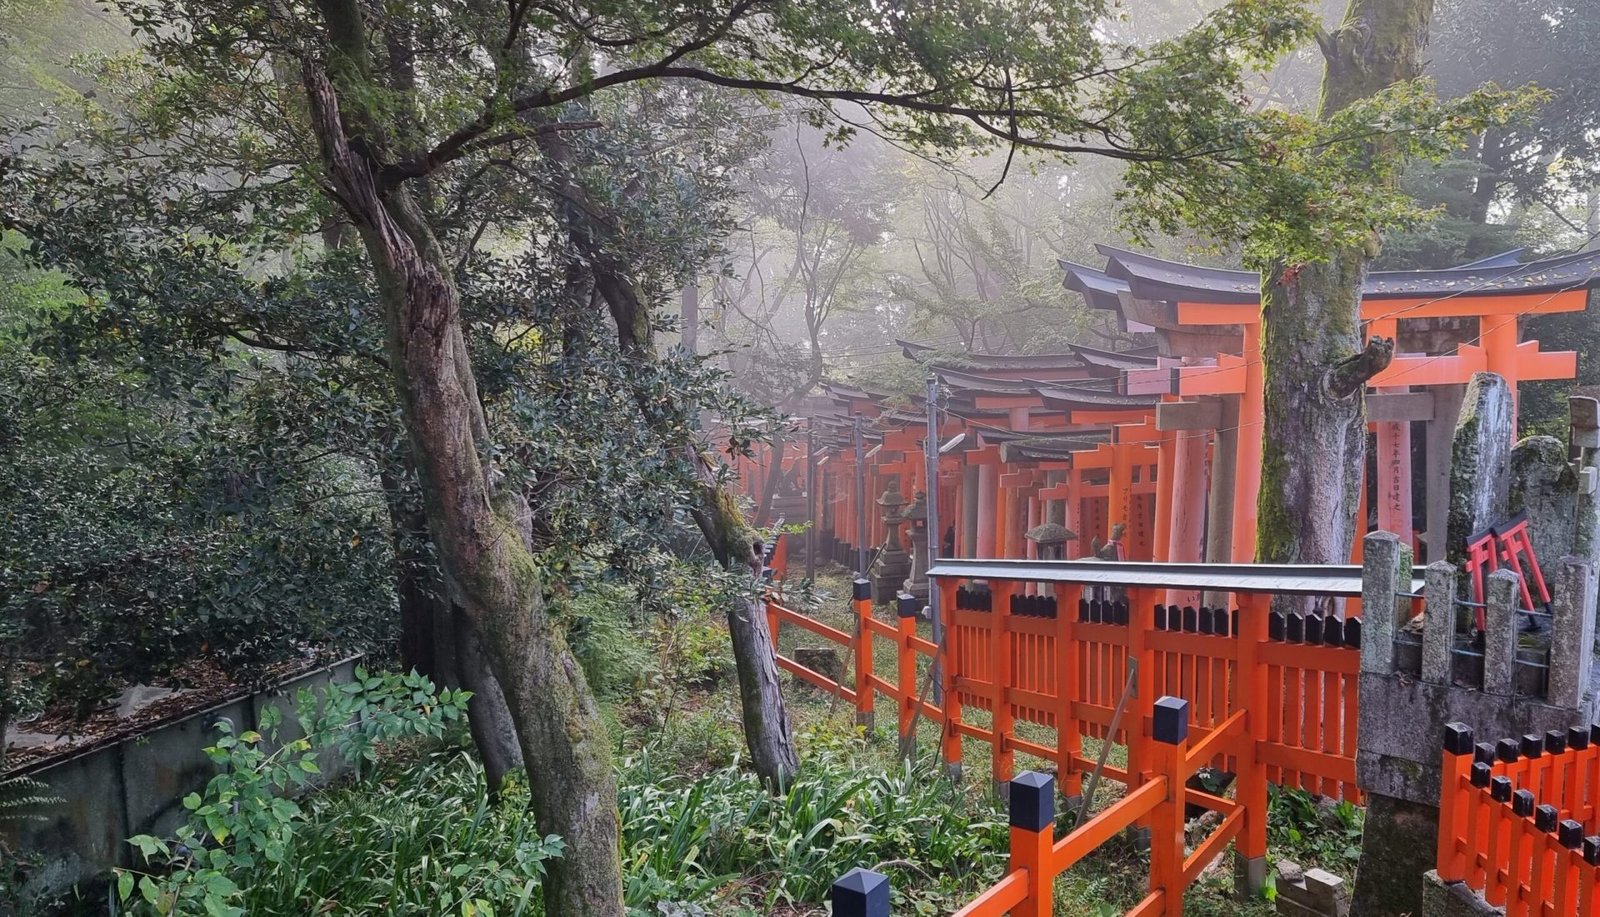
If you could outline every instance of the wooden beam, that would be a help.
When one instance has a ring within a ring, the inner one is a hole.
[[[1209,399],[1205,400],[1168,402],[1157,405],[1156,418],[1156,428],[1161,431],[1216,430],[1221,424],[1221,404],[1219,400]]]
[[[1434,419],[1434,396],[1432,392],[1411,392],[1368,393],[1365,399],[1368,422],[1392,422],[1425,421]]]

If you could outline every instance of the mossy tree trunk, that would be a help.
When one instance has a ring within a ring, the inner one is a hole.
[[[326,63],[309,55],[302,62],[313,131],[321,150],[327,192],[350,215],[371,259],[386,312],[390,366],[424,498],[424,506],[441,565],[466,616],[477,628],[508,705],[530,774],[532,807],[540,832],[562,836],[566,853],[550,863],[544,891],[545,912],[562,917],[623,915],[618,816],[610,740],[582,671],[545,604],[543,577],[526,542],[530,510],[518,495],[497,488],[487,461],[487,426],[467,353],[452,268],[405,183],[385,184],[377,179],[386,153],[382,128],[362,110],[363,101],[381,96],[366,47],[366,26],[357,7],[346,0],[320,0],[334,52]]]
[[[1303,264],[1273,262],[1262,272],[1262,346],[1264,397],[1262,478],[1258,506],[1257,559],[1263,562],[1347,563],[1356,529],[1355,515],[1365,461],[1366,427],[1363,399],[1364,383],[1391,362],[1393,342],[1375,339],[1364,343],[1360,317],[1361,290],[1379,241],[1375,236],[1368,244],[1331,250],[1325,260]],[[1326,118],[1361,99],[1420,74],[1434,0],[1351,0],[1338,31],[1318,36],[1327,63],[1319,113]],[[1373,144],[1368,155],[1386,155],[1381,144]],[[1314,600],[1290,600],[1301,611]]]

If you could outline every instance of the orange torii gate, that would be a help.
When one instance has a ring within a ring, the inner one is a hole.
[[[926,490],[942,527],[929,535],[940,556],[1025,558],[1035,553],[1024,533],[1047,521],[1065,524],[1081,537],[1072,554],[1087,555],[1093,539],[1109,540],[1115,523],[1127,524],[1123,546],[1129,558],[1179,562],[1253,560],[1261,446],[1262,363],[1256,274],[1186,265],[1104,247],[1104,271],[1064,262],[1067,287],[1083,292],[1093,307],[1114,310],[1125,328],[1154,332],[1158,346],[1120,353],[1076,346],[1070,354],[1031,356],[970,355],[946,362],[930,346],[899,341],[907,357],[926,365],[941,385],[937,444],[927,444],[926,415],[892,393],[829,383],[825,403],[809,411],[815,448],[786,447],[783,462],[814,465],[814,525],[821,553],[859,568],[867,548],[882,543],[886,530],[875,502],[893,477],[906,497]],[[1368,416],[1378,440],[1375,515],[1383,528],[1412,534],[1412,423],[1425,423],[1428,549],[1442,553],[1443,512],[1454,418],[1463,386],[1476,371],[1496,371],[1512,382],[1571,377],[1576,354],[1544,352],[1536,341],[1520,342],[1515,324],[1524,315],[1581,310],[1600,270],[1600,254],[1521,264],[1511,254],[1444,271],[1376,272],[1369,279],[1362,305],[1368,335],[1393,336],[1400,342],[1393,364],[1370,382]],[[740,464],[741,477],[754,477],[769,458]],[[938,449],[935,480],[928,481],[927,450]]]
[[[1451,434],[1462,388],[1475,371],[1499,372],[1514,387],[1522,380],[1572,378],[1576,369],[1576,354],[1543,352],[1536,341],[1520,342],[1516,322],[1521,316],[1583,310],[1589,289],[1600,284],[1600,257],[1592,253],[1520,265],[1512,254],[1441,271],[1373,272],[1366,285],[1361,310],[1369,335],[1395,338],[1401,346],[1393,364],[1370,382],[1369,415],[1378,436],[1379,466],[1390,471],[1379,480],[1377,512],[1380,526],[1412,541],[1410,421],[1425,421],[1433,426],[1427,443],[1430,553],[1441,555]],[[1230,534],[1226,555],[1209,550],[1207,560],[1254,560],[1256,495],[1260,481],[1263,376],[1260,346],[1259,284],[1256,274],[1186,265],[1100,245],[1108,260],[1104,271],[1064,262],[1067,287],[1083,292],[1094,307],[1113,310],[1155,328],[1168,364],[1149,372],[1130,371],[1127,384],[1164,386],[1175,402],[1157,412],[1163,431],[1211,433],[1216,438],[1213,488],[1226,489],[1226,504],[1212,500],[1211,520],[1227,512]],[[1462,328],[1470,320],[1475,334]]]

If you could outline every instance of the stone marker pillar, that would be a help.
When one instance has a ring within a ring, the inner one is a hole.
[[[1504,379],[1494,373],[1480,372],[1474,374],[1466,390],[1453,441],[1446,551],[1444,558],[1461,567],[1465,562],[1465,546],[1471,537],[1505,521],[1507,517],[1510,485],[1510,454],[1515,431],[1511,392]]]
[[[911,548],[911,563],[909,575],[905,583],[906,591],[925,604],[929,597],[929,581],[927,575],[929,564],[929,542],[927,493],[917,490],[913,501],[900,517],[909,525],[907,535]]]

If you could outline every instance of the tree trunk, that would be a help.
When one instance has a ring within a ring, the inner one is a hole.
[[[1261,490],[1257,526],[1257,556],[1261,562],[1304,563],[1347,563],[1350,555],[1360,486],[1365,465],[1366,423],[1361,394],[1363,378],[1334,380],[1334,368],[1363,352],[1357,311],[1367,260],[1364,253],[1347,250],[1335,252],[1328,262],[1293,270],[1277,263],[1263,277],[1262,350],[1264,385],[1264,419]],[[1329,611],[1327,601],[1305,597],[1282,597],[1282,609]]]
[[[397,476],[385,473],[382,477],[392,526],[395,532],[396,588],[401,618],[400,655],[402,668],[415,670],[429,677],[437,686],[462,687],[473,693],[468,703],[468,727],[485,770],[487,790],[496,799],[506,774],[524,766],[513,719],[472,622],[461,608],[450,601],[433,565],[427,516],[418,508],[405,505],[409,501]]]
[[[1263,562],[1336,564],[1349,562],[1365,454],[1364,382],[1389,364],[1393,342],[1373,341],[1363,347],[1360,313],[1361,289],[1378,243],[1332,251],[1326,261],[1297,265],[1275,262],[1262,275],[1262,347],[1264,398],[1262,478],[1258,504],[1257,559]],[[1324,118],[1397,82],[1419,76],[1434,0],[1351,0],[1337,32],[1319,36],[1326,63],[1320,114]],[[1327,603],[1306,598],[1282,602],[1298,612]],[[1372,145],[1371,156],[1386,155],[1381,143]]]
[[[455,668],[462,686],[473,694],[468,703],[468,725],[475,745],[485,769],[486,784],[490,798],[497,801],[506,774],[525,766],[515,723],[503,692],[492,671],[492,665],[473,622],[462,607],[451,603],[451,618],[455,635]]]
[[[313,129],[320,146],[330,195],[349,213],[369,253],[386,310],[390,364],[441,564],[464,612],[478,628],[511,713],[530,774],[532,807],[540,832],[562,836],[565,855],[550,862],[544,890],[545,912],[556,917],[623,914],[619,826],[610,741],[593,695],[559,625],[546,610],[541,570],[520,536],[530,511],[514,494],[497,493],[484,458],[488,451],[486,423],[466,349],[452,269],[404,183],[381,185],[377,175],[383,148],[382,128],[359,107],[374,90],[359,9],[344,0],[324,0],[321,5],[336,52],[330,62],[356,100],[349,132],[333,84],[320,61],[307,57],[303,69]]]
[[[755,526],[763,528],[773,523],[772,509],[777,493],[784,481],[783,468],[783,455],[786,443],[781,431],[775,432],[772,444],[772,462],[768,468],[762,488],[761,499],[755,515]]]
[[[779,791],[788,784],[799,767],[771,640],[761,602],[751,594],[732,597],[726,613],[739,681],[744,734],[753,769],[770,788]],[[604,208],[570,177],[561,191],[562,217],[572,242],[585,255],[598,292],[613,317],[623,355],[642,367],[656,362],[651,315],[624,268],[596,235],[596,223],[607,222]],[[753,547],[756,539],[732,495],[718,484],[709,458],[696,451],[692,442],[684,441],[669,406],[659,405],[653,390],[635,392],[640,412],[699,482],[690,511],[718,562],[728,569],[749,568],[753,581],[761,574],[762,562]],[[560,134],[540,135],[540,147],[554,164],[566,163],[570,155]]]
[[[698,286],[698,277],[694,277],[684,287],[681,294],[681,339],[684,350],[691,355],[698,354],[698,343],[700,292]]]

